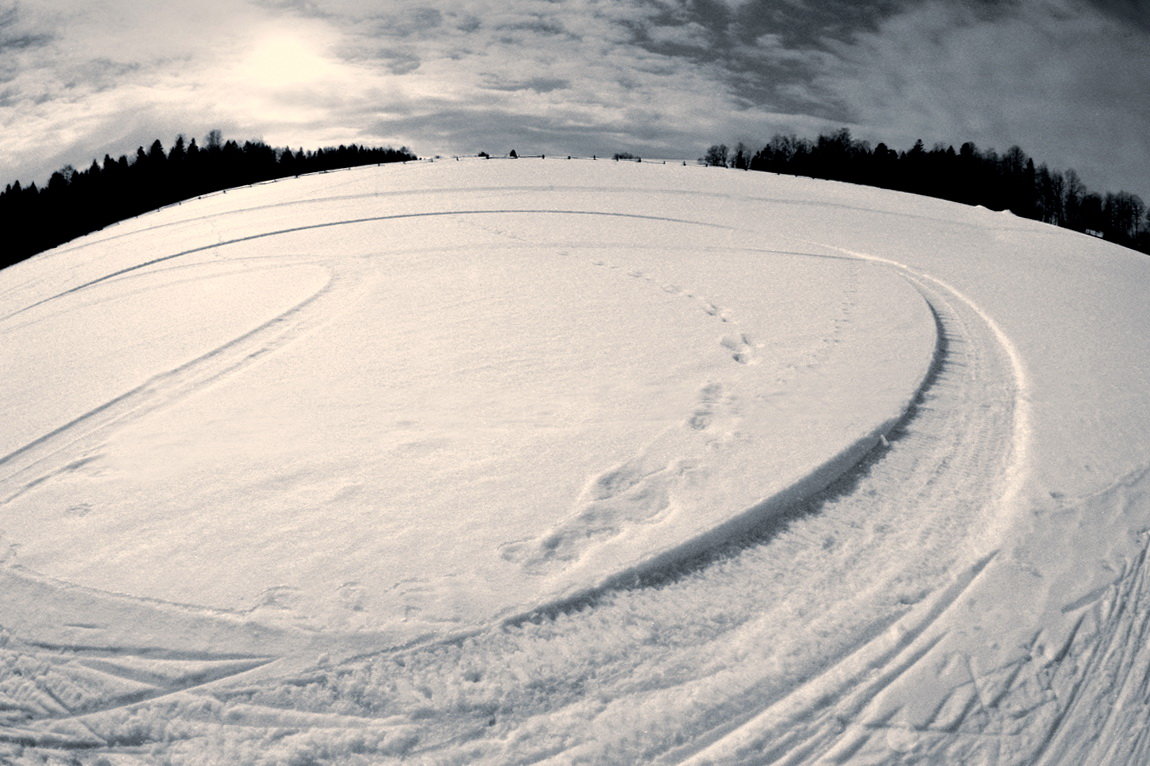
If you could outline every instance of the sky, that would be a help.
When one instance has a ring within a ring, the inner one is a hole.
[[[697,159],[710,144],[743,142],[755,150],[780,131],[810,137],[845,126],[859,139],[906,149],[916,140],[1004,151],[1014,144],[1053,169],[1076,169],[1092,191],[1131,191],[1150,201],[1150,6],[1147,0],[594,0],[207,0],[188,3],[124,0],[0,0],[0,183],[42,181],[67,163],[82,168],[108,153],[115,157],[160,139],[168,147],[178,134],[201,139],[212,128],[235,140],[261,139],[273,145],[312,148],[350,142],[410,148],[421,156],[488,153],[607,155],[624,150],[647,157]]]

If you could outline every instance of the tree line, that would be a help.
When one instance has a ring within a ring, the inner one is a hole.
[[[69,166],[53,173],[46,185],[11,183],[0,194],[0,220],[3,224],[5,245],[0,258],[0,269],[109,224],[182,200],[243,185],[314,172],[365,165],[406,161],[417,159],[405,146],[399,149],[363,147],[353,144],[307,151],[271,147],[260,141],[224,141],[219,131],[210,131],[203,146],[179,136],[168,151],[157,138],[147,150],[140,146],[131,160],[126,154],[114,159],[108,155],[81,171]]]
[[[935,197],[996,210],[1010,210],[1016,215],[1091,234],[1150,254],[1150,212],[1141,198],[1125,191],[1101,194],[1088,190],[1074,170],[1052,170],[1045,164],[1038,164],[1016,145],[1002,154],[978,148],[973,142],[963,143],[959,150],[941,143],[928,150],[920,139],[910,150],[897,151],[880,142],[872,148],[868,142],[853,139],[849,130],[844,128],[811,140],[790,135],[776,135],[763,148],[753,152],[740,142],[733,150],[722,144],[712,145],[701,159],[705,164],[850,182]]]

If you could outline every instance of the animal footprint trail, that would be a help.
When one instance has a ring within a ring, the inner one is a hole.
[[[637,458],[596,477],[576,504],[579,512],[537,539],[504,546],[503,559],[520,565],[530,574],[545,574],[579,558],[587,548],[621,533],[627,525],[651,522],[667,510],[671,502],[669,487],[669,466],[653,466],[642,458]]]
[[[575,503],[575,511],[557,526],[534,539],[508,544],[501,550],[504,560],[520,565],[528,573],[538,575],[548,574],[578,560],[594,546],[607,542],[637,525],[656,524],[678,508],[677,497],[688,484],[704,480],[707,472],[705,458],[736,432],[739,417],[734,398],[723,384],[713,381],[700,390],[696,405],[684,421],[663,432],[641,454],[592,478]]]
[[[650,283],[656,286],[665,293],[686,299],[700,306],[705,315],[717,319],[722,323],[738,328],[740,324],[732,311],[690,289],[673,282],[661,282],[647,272],[640,269],[632,269],[625,272],[628,277]],[[761,363],[757,352],[765,346],[747,332],[736,331],[721,336],[719,344],[730,353],[732,360],[741,365],[753,365]],[[836,335],[840,330],[842,325],[848,323],[850,310],[853,305],[853,287],[852,292],[845,300],[842,309],[843,316],[835,324]],[[597,259],[591,263],[599,267],[621,271],[622,267]]]
[[[760,361],[756,356],[756,350],[762,345],[756,343],[752,337],[745,333],[725,335],[719,343],[731,352],[732,359],[740,364],[746,365],[751,364],[756,364]]]

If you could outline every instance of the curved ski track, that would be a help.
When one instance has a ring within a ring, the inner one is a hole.
[[[81,651],[12,642],[1,658],[10,666],[39,662],[52,669],[16,695],[0,683],[0,740],[48,746],[116,749],[141,746],[163,734],[117,736],[122,710],[144,717],[161,696],[169,707],[154,715],[182,714],[185,737],[208,736],[221,723],[258,729],[369,728],[403,739],[403,755],[431,760],[476,756],[479,760],[529,762],[559,756],[590,760],[794,762],[858,751],[876,731],[863,718],[867,702],[937,645],[939,619],[992,557],[997,517],[1024,444],[1020,424],[1018,368],[1003,339],[976,308],[929,277],[904,271],[933,308],[941,336],[934,368],[916,403],[884,443],[826,489],[704,559],[685,563],[647,578],[641,586],[590,594],[585,600],[444,641],[376,655],[293,678],[262,678],[241,689],[213,683],[267,665],[270,657],[178,654],[166,658],[114,647]],[[326,258],[334,279],[323,291],[258,328],[103,405],[0,459],[0,503],[77,461],[108,429],[190,394],[303,334],[365,288],[359,267]],[[61,293],[58,297],[200,251],[316,226],[250,236],[154,259]],[[774,662],[770,656],[798,619],[818,637]],[[595,211],[485,210],[432,212],[423,215],[510,213],[599,215]],[[760,655],[749,667],[775,667],[778,673],[744,672],[745,658]],[[71,686],[85,687],[80,704],[64,702]],[[333,694],[344,703],[338,716],[325,703]],[[331,227],[413,214],[318,224]],[[853,584],[849,594],[840,586],[847,571]],[[87,655],[104,653],[118,659],[97,661]],[[815,252],[816,257],[859,258]],[[186,663],[169,671],[165,662]]]

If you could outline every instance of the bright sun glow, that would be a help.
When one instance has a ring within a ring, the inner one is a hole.
[[[320,53],[315,43],[295,34],[278,34],[260,39],[242,64],[241,71],[245,79],[255,86],[266,88],[275,88],[309,84],[321,79],[335,69],[335,65]]]

